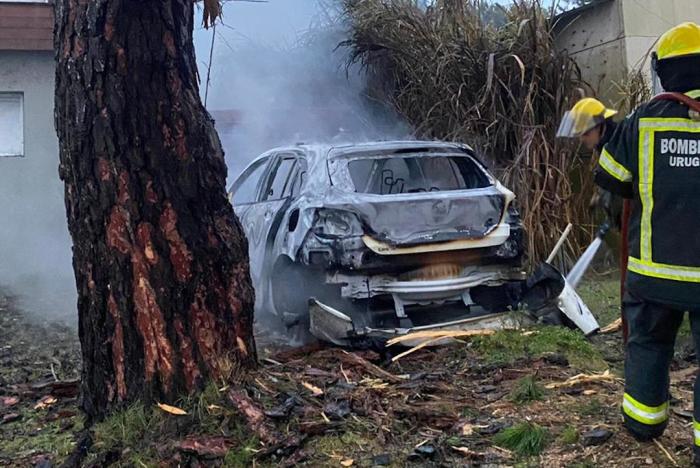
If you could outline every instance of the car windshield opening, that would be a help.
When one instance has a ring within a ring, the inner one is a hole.
[[[474,160],[467,156],[454,156],[446,155],[434,156],[412,155],[385,155],[387,156],[359,158],[349,161],[347,168],[356,193],[384,195],[414,193],[451,191],[484,188],[490,186],[490,181]]]

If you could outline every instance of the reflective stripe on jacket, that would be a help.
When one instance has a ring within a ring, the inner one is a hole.
[[[637,295],[648,300],[700,310],[700,120],[692,119],[687,106],[674,101],[653,101],[644,105],[625,119],[602,152],[599,161],[599,173],[596,178],[600,185],[616,193],[632,193],[633,207],[628,241],[630,250],[628,286]],[[696,99],[700,98],[699,90],[687,94]]]

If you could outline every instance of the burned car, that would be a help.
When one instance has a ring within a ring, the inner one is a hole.
[[[397,141],[346,145],[300,145],[268,151],[249,165],[231,187],[230,195],[249,242],[252,278],[257,291],[257,315],[270,313],[300,338],[309,332],[318,338],[344,346],[419,330],[445,328],[483,327],[498,319],[508,304],[508,286],[522,284],[523,231],[512,193],[496,180],[468,146],[454,143],[410,141]]]

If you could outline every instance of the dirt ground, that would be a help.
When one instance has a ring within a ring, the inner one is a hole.
[[[158,408],[135,405],[93,427],[93,441],[83,461],[85,466],[537,466],[549,467],[636,466],[689,466],[692,429],[692,383],[696,369],[687,324],[681,330],[672,372],[673,417],[666,433],[657,443],[637,443],[620,425],[619,403],[623,389],[621,374],[623,357],[620,331],[586,340],[577,332],[554,327],[507,331],[438,348],[421,350],[392,363],[390,359],[402,350],[347,352],[337,348],[319,346],[282,350],[270,344],[261,345],[261,367],[236,386],[241,392],[223,383],[212,383],[201,396],[170,402],[188,414],[177,416]],[[58,466],[73,452],[83,423],[77,404],[80,354],[75,328],[29,319],[4,295],[0,300],[0,466]],[[619,316],[617,281],[614,274],[588,279],[579,292],[604,325]],[[560,385],[580,373],[599,376],[607,370],[611,373],[594,382]]]

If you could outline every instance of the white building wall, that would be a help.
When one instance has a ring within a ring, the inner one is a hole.
[[[635,69],[640,68],[646,72],[650,72],[650,54],[654,50],[657,39],[666,31],[683,22],[692,21],[700,24],[700,0],[621,0],[626,41],[626,59],[629,69]]]
[[[23,92],[24,157],[0,157],[0,286],[10,286],[13,293],[25,294],[32,290],[35,299],[41,298],[42,304],[32,304],[34,310],[40,313],[61,313],[60,307],[74,307],[74,281],[72,277],[70,240],[67,227],[62,183],[58,176],[58,144],[53,121],[54,81],[54,52],[0,51],[0,92]]]
[[[599,3],[593,7],[583,9],[579,12],[573,12],[561,18],[560,23],[555,27],[557,48],[567,50],[576,61],[582,73],[583,80],[589,84],[592,89],[584,91],[588,95],[594,94],[606,100],[617,94],[615,84],[626,78],[627,72],[623,21],[621,5],[616,1],[609,1]]]
[[[577,62],[582,71],[583,79],[592,87],[591,94],[597,95],[611,105],[615,105],[620,99],[617,85],[625,79],[632,70],[640,69],[649,75],[651,70],[650,57],[659,36],[674,26],[686,21],[693,21],[700,24],[700,0],[601,0],[596,4],[564,15],[561,20],[562,24],[554,28],[557,35],[556,41],[559,48],[568,50]]]

